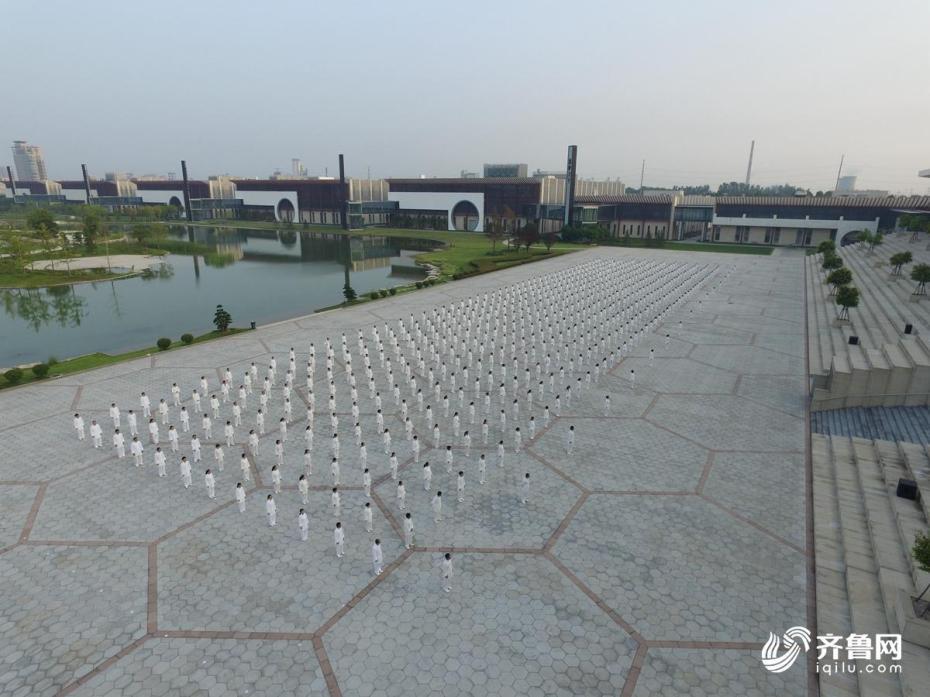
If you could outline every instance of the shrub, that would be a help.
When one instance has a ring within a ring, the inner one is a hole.
[[[422,289],[424,285],[425,284],[421,281],[416,281],[415,283],[415,287],[418,289]]]
[[[43,363],[39,363],[32,366],[31,369],[32,373],[38,378],[42,378],[46,377],[49,371],[49,366]]]
[[[824,240],[819,244],[817,248],[817,252],[823,254],[827,254],[833,252],[835,252],[836,246],[835,242],[831,240]]]
[[[158,349],[163,351],[168,349],[171,345],[173,341],[169,338],[164,337],[157,339],[156,345]]]
[[[186,333],[181,335],[180,340],[185,344],[190,344],[192,343],[194,339],[193,335],[189,333]]]
[[[396,295],[397,291],[396,287],[393,287],[389,289],[389,294],[392,296]]]
[[[50,365],[50,367],[59,363],[59,359],[58,358],[54,356],[50,356],[47,360],[46,362],[49,367]]]
[[[23,371],[19,368],[12,368],[4,372],[4,377],[9,384],[16,384],[21,380],[23,375]]]
[[[384,289],[381,289],[379,292],[380,297],[382,297],[383,298],[388,296],[388,291]]]
[[[373,291],[368,294],[368,295],[371,300],[375,300],[378,299],[379,295],[377,291]]]

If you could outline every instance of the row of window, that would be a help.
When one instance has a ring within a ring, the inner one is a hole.
[[[794,232],[793,244],[797,245],[806,246],[811,244],[813,229],[784,229],[777,227],[767,227],[764,233],[764,243],[774,245],[782,244],[782,233],[789,235]],[[749,243],[751,227],[747,226],[737,226],[735,230],[734,239],[736,243]],[[721,241],[721,226],[715,225],[712,230],[712,241]],[[830,238],[835,240],[837,230],[829,230]]]
[[[667,225],[651,224],[624,224],[616,223],[614,226],[614,233],[618,232],[625,236],[637,236],[635,237],[666,235],[668,227]]]

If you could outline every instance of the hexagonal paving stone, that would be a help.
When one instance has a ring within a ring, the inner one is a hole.
[[[189,639],[153,638],[103,672],[93,677],[73,693],[77,697],[129,697],[143,690],[149,694],[244,695],[251,697],[279,697],[283,695],[305,695],[309,697],[323,697],[328,695],[327,687],[310,641],[278,641],[251,639]]]
[[[693,343],[688,335],[687,327],[692,326],[688,324],[683,325],[684,332],[678,329],[677,323],[673,322],[662,325],[652,334],[648,336],[629,352],[629,356],[648,357],[650,349],[654,349],[655,357],[685,357],[693,348]],[[669,344],[665,345],[664,337],[667,332],[670,336]],[[622,367],[615,372],[623,373]]]
[[[243,360],[248,357],[263,354],[266,350],[259,341],[249,334],[247,338],[241,338],[237,334],[224,341],[214,341],[174,350],[167,352],[157,352],[153,354],[158,368],[184,368],[197,367],[205,370],[212,369],[215,378],[215,369],[225,367],[227,363]]]
[[[732,392],[737,380],[737,374],[718,368],[711,367],[688,359],[668,359],[658,358],[651,361],[647,358],[629,358],[623,362],[623,369],[628,373],[630,369],[635,371],[637,388],[665,393],[689,393],[700,394],[707,393],[728,394]]]
[[[780,375],[803,375],[804,365],[802,358],[768,350],[760,346],[699,346],[690,354],[691,358],[707,364],[741,373]],[[803,349],[803,342],[799,341],[799,346]]]
[[[806,379],[803,375],[795,376],[743,375],[737,388],[737,394],[782,411],[800,417],[804,417],[807,396]]]
[[[649,420],[714,449],[729,450],[763,450],[767,451],[800,449],[803,439],[803,420],[735,396],[696,395],[692,396],[661,396],[648,415]]]
[[[562,418],[530,448],[587,488],[595,490],[626,491],[640,490],[651,491],[664,490],[673,491],[692,490],[696,487],[707,458],[707,450],[641,419],[580,419]],[[576,433],[574,450],[571,457],[565,452],[566,434],[570,425],[574,425]]]
[[[42,383],[13,390],[5,390],[3,396],[0,400],[0,423],[6,428],[27,423],[56,414],[67,414],[77,393],[77,386]]]
[[[657,694],[666,697],[782,697],[786,695],[806,695],[806,675],[802,666],[796,666],[781,674],[775,674],[763,669],[756,651],[709,649],[656,649],[649,650],[637,681],[634,697],[650,697]]]
[[[344,694],[424,695],[429,694],[458,695],[617,695],[621,691],[636,644],[546,559],[529,555],[455,554],[452,593],[442,593],[438,572],[439,555],[417,552],[328,631],[323,641]]]
[[[193,483],[190,489],[183,488],[176,457],[169,458],[168,476],[160,478],[151,460],[151,447],[146,453],[146,465],[140,469],[133,466],[131,458],[108,462],[88,472],[49,484],[32,532],[31,538],[42,540],[140,540],[151,541],[234,498],[234,489],[239,476],[238,457],[231,458],[232,467],[220,472],[214,468],[217,498],[209,500],[203,481],[205,467],[193,466]],[[213,467],[212,460],[207,466]]]
[[[804,624],[806,608],[806,576],[803,556],[696,496],[590,496],[555,545],[554,552],[579,578],[648,639],[764,642],[772,628]]]
[[[200,376],[205,376],[212,387],[218,389],[219,381],[215,370],[208,368],[157,368],[145,367],[132,374],[107,378],[84,386],[81,392],[77,411],[85,414],[85,420],[89,422],[87,415],[91,413],[101,415],[108,420],[108,410],[111,403],[115,402],[124,415],[131,408],[141,417],[139,402],[140,392],[146,391],[154,407],[162,397],[171,404],[171,385],[176,382],[181,390],[181,398],[187,403],[194,388],[199,389]]]
[[[610,395],[610,416],[623,417],[639,417],[643,415],[655,397],[655,392],[640,380],[638,362],[643,360],[643,365],[648,364],[648,359],[634,359],[628,357],[616,367],[613,372],[601,378],[598,383],[584,389],[580,395],[573,396],[571,405],[567,405],[563,391],[562,398],[562,415],[566,417],[582,416],[587,417],[603,417],[605,413],[605,395]],[[637,376],[635,387],[631,387],[628,376],[631,365],[636,365]],[[551,414],[555,415],[554,397],[543,401],[549,405]]]
[[[32,423],[11,428],[0,433],[0,480],[17,481],[42,481],[66,474],[86,465],[101,462],[115,456],[112,447],[93,449],[89,435],[85,441],[79,443],[72,426],[72,417],[67,413],[60,416],[49,417]],[[109,446],[105,427],[104,445]],[[91,419],[86,419],[88,429]]]
[[[770,333],[754,337],[753,345],[790,355],[802,360],[802,374],[803,372],[803,360],[806,352],[807,344],[804,333],[800,329],[796,331],[786,331],[782,333]]]
[[[717,453],[704,488],[704,494],[729,507],[799,547],[804,548],[806,527],[804,454]]]
[[[39,487],[35,485],[0,485],[0,526],[0,548],[16,543],[22,531]]]
[[[684,325],[682,330],[677,330],[672,334],[685,341],[698,345],[749,345],[753,332],[716,326],[710,323],[701,324],[694,324]]]
[[[52,695],[145,633],[146,613],[146,550],[138,548],[21,547],[0,555],[0,636],[4,637],[0,643],[0,695]]]
[[[421,455],[420,465],[410,464],[398,473],[406,488],[406,511],[399,511],[396,494],[397,483],[389,478],[375,487],[378,495],[399,523],[406,512],[410,512],[415,528],[415,544],[422,546],[491,547],[503,548],[542,547],[581,495],[577,488],[525,453],[517,454],[509,451],[505,454],[504,467],[499,467],[496,451],[474,449],[468,458],[462,450],[455,451],[452,474],[447,472],[443,452],[431,450]],[[432,498],[438,490],[443,492],[443,521],[435,523],[431,506]],[[530,498],[526,504],[521,503],[521,481],[526,471],[531,474]],[[464,470],[466,483],[464,502],[457,502],[457,473]],[[423,464],[430,461],[432,475],[430,492],[425,491],[422,476]],[[486,455],[486,481],[484,485],[479,484],[478,461],[481,451]]]
[[[301,504],[298,492],[288,490],[275,497],[278,508],[277,528],[268,527],[265,511],[266,490],[250,493],[245,514],[232,505],[158,545],[159,627],[189,629],[307,632],[314,630],[373,579],[370,550],[374,537],[380,537],[386,565],[395,559],[403,549],[393,530],[373,503],[374,534],[364,530],[362,509],[365,498],[361,492],[342,492],[341,521],[346,531],[345,557],[336,559],[333,543],[334,516],[330,508],[330,496],[323,492],[312,492],[308,512],[310,516],[310,539],[306,543],[299,540],[296,517]]]

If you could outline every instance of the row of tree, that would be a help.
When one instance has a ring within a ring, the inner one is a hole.
[[[849,317],[849,309],[859,306],[859,290],[852,284],[853,276],[852,271],[845,266],[843,260],[837,255],[834,241],[826,240],[819,245],[817,251],[822,254],[821,267],[827,273],[826,282],[832,286],[831,295],[835,297],[836,304],[842,308],[839,318],[846,321]],[[911,270],[910,278],[917,283],[914,295],[923,296],[927,294],[927,286],[930,281],[930,264],[923,263],[915,265]],[[914,260],[911,251],[904,251],[892,255],[889,259],[892,276],[900,276],[903,268]],[[882,243],[882,234],[863,231],[858,236],[859,244],[868,245],[870,253]]]

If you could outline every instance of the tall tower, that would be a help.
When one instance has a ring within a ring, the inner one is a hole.
[[[752,140],[751,145],[746,175],[745,182],[746,188],[748,189],[751,183],[751,175],[753,158],[754,150],[754,140]]]
[[[575,194],[575,190],[577,166],[577,145],[570,145],[568,149],[565,188],[564,213],[563,225],[567,227],[572,224]]]
[[[40,146],[31,145],[26,141],[13,141],[12,149],[17,178],[22,181],[44,181],[48,179],[46,167]]]

